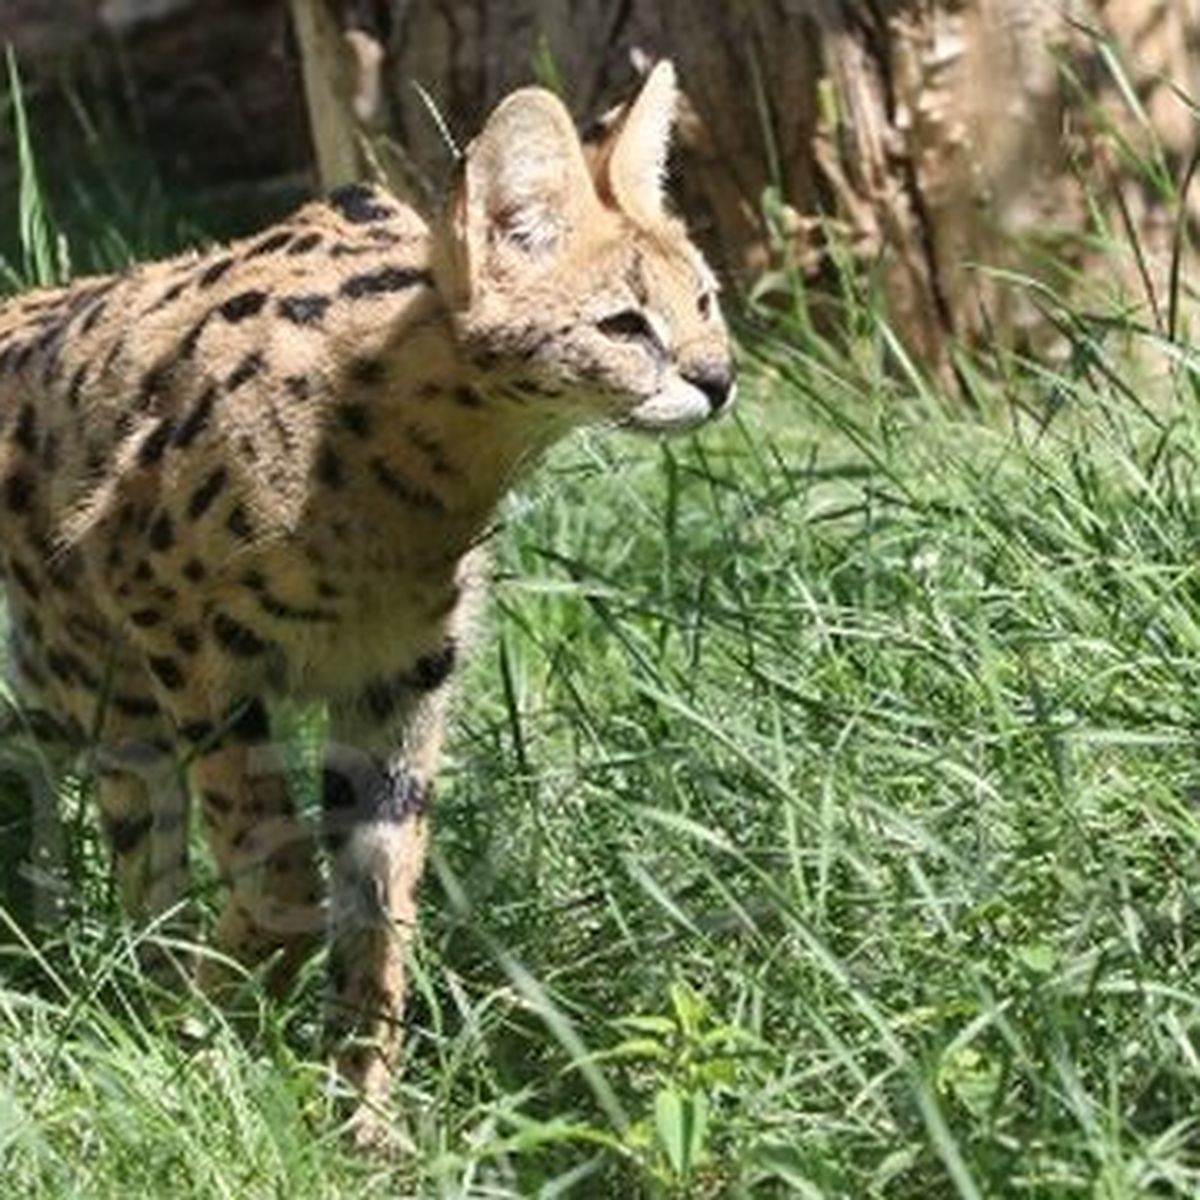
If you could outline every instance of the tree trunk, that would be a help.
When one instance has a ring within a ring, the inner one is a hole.
[[[601,111],[632,86],[636,60],[672,55],[690,100],[681,128],[680,180],[683,207],[722,267],[745,281],[786,259],[799,264],[817,281],[826,274],[828,234],[847,238],[862,264],[878,273],[898,332],[923,361],[942,368],[955,338],[1039,342],[1048,330],[1035,294],[997,271],[1027,274],[1058,292],[1093,269],[1107,286],[1114,277],[1110,259],[1100,266],[1090,239],[1099,212],[1129,247],[1117,274],[1145,300],[1148,320],[1163,318],[1175,226],[1170,184],[1180,185],[1195,138],[1195,118],[1179,92],[1194,92],[1200,19],[1173,0],[906,0],[702,0],[666,5],[644,0],[584,0],[568,5],[537,0],[454,0],[446,4],[394,3],[389,27],[370,30],[388,40],[389,128],[419,166],[440,179],[450,162],[440,134],[411,85],[419,81],[438,102],[460,140],[471,134],[495,100],[536,73],[563,90],[581,122]],[[1162,167],[1157,189],[1147,186],[1149,163]]]
[[[58,172],[67,177],[94,153],[95,126],[121,129],[122,140],[156,159],[158,170],[171,188],[191,195],[207,186],[269,181],[308,167],[298,66],[288,51],[288,21],[283,0],[0,0],[0,47],[13,47],[35,123],[36,148],[48,181]],[[6,79],[0,83],[0,192],[12,187],[15,170],[10,123],[5,114]],[[127,145],[105,146],[118,161]],[[80,111],[89,110],[88,129],[81,133]]]
[[[120,43],[149,137],[181,174],[206,164],[217,172],[285,171],[303,163],[301,74],[289,63],[283,21],[290,8],[312,112],[316,159],[326,183],[383,168],[411,200],[450,179],[454,160],[444,135],[464,143],[503,93],[536,77],[559,89],[585,125],[633,87],[639,65],[665,54],[675,58],[687,97],[676,164],[680,205],[717,264],[736,280],[752,282],[780,264],[799,265],[817,288],[837,275],[830,269],[832,241],[847,246],[887,297],[892,323],[913,352],[937,370],[945,368],[955,339],[1039,344],[1048,330],[1036,292],[1011,281],[1015,272],[1067,296],[1122,285],[1140,299],[1147,321],[1168,322],[1172,309],[1168,284],[1177,231],[1177,193],[1190,164],[1197,122],[1183,95],[1196,94],[1200,16],[1181,0],[621,0],[192,0],[11,0],[0,6],[0,35],[36,64],[61,44],[104,34]],[[1127,251],[1100,259],[1095,238],[1107,225]],[[445,124],[444,131],[415,85],[424,89]]]

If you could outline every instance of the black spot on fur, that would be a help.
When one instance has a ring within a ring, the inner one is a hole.
[[[359,707],[378,725],[390,720],[405,702],[413,698],[413,691],[406,673],[392,679],[382,679],[371,682],[362,692],[359,699]]]
[[[138,452],[138,462],[143,468],[152,466],[160,461],[170,440],[176,424],[172,418],[164,417],[156,423],[147,436],[143,439]]]
[[[17,374],[21,372],[27,364],[32,353],[32,343],[15,343],[6,349],[3,356],[3,364],[5,373]]]
[[[169,374],[169,365],[161,364],[148,371],[143,377],[140,383],[135,403],[137,410],[144,412],[151,410],[155,405],[156,400],[166,392]]]
[[[106,649],[110,646],[111,640],[108,630],[103,626],[77,614],[70,614],[65,623],[66,632],[70,638],[80,644],[93,649]]]
[[[32,404],[24,403],[20,409],[14,432],[14,439],[19,446],[29,454],[34,454],[37,449],[37,425],[36,414]]]
[[[282,318],[295,324],[303,326],[310,326],[320,324],[331,302],[329,297],[315,294],[284,297],[277,302],[277,310]]]
[[[433,280],[429,270],[395,266],[386,266],[374,271],[355,275],[344,280],[339,291],[347,299],[359,299],[403,291],[417,286],[432,287]]]
[[[73,664],[77,683],[83,688],[94,693],[99,691],[101,687],[101,679],[94,673],[80,660],[72,655]]]
[[[162,615],[158,610],[148,608],[136,610],[131,613],[129,618],[132,624],[142,628],[148,628],[160,624],[162,620]]]
[[[261,311],[267,300],[267,293],[261,290],[250,290],[231,297],[222,303],[218,309],[221,316],[230,323],[237,323],[256,315]]]
[[[443,514],[446,508],[440,498],[431,492],[414,484],[400,476],[391,465],[379,458],[373,458],[370,463],[371,470],[376,479],[391,496],[406,506],[433,513]]]
[[[62,591],[71,591],[80,578],[84,569],[83,557],[77,546],[56,551],[52,551],[47,547],[42,556],[51,585]]]
[[[399,824],[427,810],[431,797],[429,785],[403,768],[391,768],[356,758],[346,763],[329,762],[323,770],[322,779],[323,834],[330,849],[336,852],[344,843],[347,833],[357,825],[365,823]]]
[[[141,817],[129,817],[110,820],[104,822],[106,833],[113,850],[118,856],[127,856],[137,849],[148,835],[152,826],[152,816],[146,815]]]
[[[461,385],[455,388],[453,395],[456,403],[463,407],[471,409],[477,409],[484,406],[484,401],[480,393],[473,388],[465,385]]]
[[[404,426],[405,436],[411,445],[424,456],[431,470],[437,475],[448,476],[458,475],[459,471],[450,461],[442,444],[437,438],[413,423],[409,423]]]
[[[79,656],[69,651],[65,651],[55,648],[47,652],[46,661],[52,673],[65,682],[75,684],[90,692],[97,692],[100,687],[100,680],[97,676]]]
[[[205,790],[202,797],[204,806],[220,815],[228,815],[233,809],[233,804],[230,798],[221,793],[214,790]]]
[[[57,346],[54,351],[47,355],[44,361],[41,376],[41,383],[44,388],[48,388],[54,384],[61,374],[62,364],[60,355]]]
[[[13,363],[13,370],[19,373],[23,371],[29,364],[36,350],[36,343],[32,342],[27,342],[15,348]]]
[[[402,705],[413,700],[415,696],[437,689],[448,679],[453,670],[456,659],[456,647],[453,641],[448,641],[440,650],[417,659],[410,668],[393,676],[374,680],[366,687],[360,697],[360,706],[376,723],[383,723],[392,718]]]
[[[457,647],[453,640],[448,640],[438,651],[419,657],[413,667],[412,674],[418,687],[424,690],[432,690],[442,685],[452,673],[457,659]]]
[[[67,397],[68,403],[73,410],[78,407],[87,378],[88,370],[88,364],[85,363],[76,368],[72,375],[67,388]]]
[[[327,969],[329,982],[335,995],[339,995],[344,992],[349,978],[349,970],[342,955],[331,951],[327,964]]]
[[[147,311],[152,312],[157,311],[178,299],[189,284],[189,279],[184,279],[170,286],[150,307]]]
[[[198,286],[202,289],[207,289],[220,280],[229,270],[233,264],[233,257],[226,256],[219,259],[206,268],[198,278]]]
[[[45,662],[51,674],[62,682],[70,684],[73,680],[74,674],[72,666],[71,656],[61,650],[52,647],[45,653]]]
[[[345,477],[341,461],[331,447],[323,446],[318,454],[316,466],[316,474],[319,482],[332,489],[339,489],[345,485]]]
[[[116,709],[124,715],[137,718],[151,718],[159,716],[159,710],[155,701],[151,698],[118,694],[113,697],[113,703]]]
[[[229,531],[240,540],[249,542],[253,537],[253,529],[243,506],[239,504],[234,507],[227,519],[226,525]]]
[[[211,721],[204,719],[183,722],[178,728],[178,733],[186,741],[194,745],[208,741],[215,736],[216,728]]]
[[[178,627],[173,632],[173,636],[176,646],[184,653],[190,655],[197,653],[200,646],[200,638],[197,631],[189,627]]]
[[[13,660],[19,672],[34,685],[39,688],[46,686],[46,677],[33,660],[17,646],[12,647]]]
[[[363,184],[355,183],[338,188],[329,195],[329,205],[351,223],[365,224],[386,219],[393,215],[394,211],[390,206],[380,202],[379,194],[373,189]]]
[[[283,383],[285,388],[291,397],[297,401],[304,401],[310,397],[312,392],[312,385],[310,380],[307,376],[299,375],[292,375],[284,378]]]
[[[260,351],[252,351],[246,355],[230,374],[226,382],[226,388],[228,392],[233,392],[261,372],[265,365],[265,360]]]
[[[263,256],[282,249],[292,241],[294,234],[291,230],[283,230],[271,234],[263,238],[248,250],[245,257],[251,259]]]
[[[9,475],[4,481],[4,490],[5,502],[9,510],[15,514],[22,515],[26,514],[31,510],[35,490],[35,483],[31,476],[21,471],[16,471]]]
[[[219,644],[232,655],[239,657],[252,657],[262,654],[267,648],[267,643],[250,629],[227,614],[218,612],[213,616],[213,632]]]
[[[210,508],[227,483],[228,475],[226,467],[220,466],[213,470],[193,492],[187,504],[187,514],[190,520],[197,520]]]
[[[351,382],[365,386],[374,386],[382,383],[387,377],[387,366],[381,359],[364,357],[354,359],[348,369],[348,376]]]
[[[107,303],[104,299],[100,299],[88,310],[79,327],[79,334],[84,335],[89,334],[103,316],[107,307]]]
[[[183,361],[191,359],[194,355],[201,336],[208,322],[207,315],[197,321],[180,342],[176,356],[178,360]]]
[[[198,560],[193,558],[186,563],[183,569],[183,573],[188,580],[195,583],[203,580],[207,574],[206,567]]]
[[[172,691],[178,691],[183,687],[184,677],[177,663],[171,658],[164,656],[150,656],[147,661],[151,671],[165,689]]]
[[[173,443],[176,447],[185,448],[190,445],[209,423],[216,398],[216,388],[211,386],[205,390],[179,426],[174,436]]]
[[[9,558],[8,567],[17,586],[32,600],[41,599],[42,591],[34,577],[34,573],[18,558]]]
[[[125,347],[125,339],[123,334],[111,344],[100,366],[100,376],[105,377],[112,373],[117,359],[123,354]]]
[[[268,414],[286,460],[290,461],[295,451],[295,443],[292,430],[281,414],[273,398],[268,397],[267,402]]]
[[[315,232],[311,232],[301,236],[289,247],[287,252],[289,256],[296,256],[310,252],[318,247],[322,240],[322,234]]]
[[[170,549],[174,544],[174,527],[170,515],[165,511],[161,511],[152,522],[149,532],[149,544],[153,550],[161,553]]]
[[[360,438],[367,438],[370,434],[370,418],[368,409],[365,405],[353,403],[347,403],[337,406],[336,413],[339,422],[346,430]]]
[[[265,613],[281,620],[315,623],[335,622],[338,618],[336,614],[321,609],[293,606],[267,593],[263,593],[258,600]]]
[[[261,700],[257,698],[237,706],[232,711],[234,715],[227,727],[229,735],[242,744],[250,744],[266,741],[270,735],[269,719],[266,707]]]
[[[398,233],[391,229],[381,228],[374,228],[366,231],[364,237],[378,246],[393,246],[399,244],[403,239]]]
[[[57,470],[59,463],[59,437],[54,431],[49,431],[43,438],[39,454],[40,467],[44,470],[50,472]]]

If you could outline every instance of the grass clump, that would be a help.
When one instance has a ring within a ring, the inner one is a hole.
[[[1191,1195],[1197,1179],[1197,755],[1200,594],[1194,562],[1200,423],[1190,402],[1191,360],[1159,379],[1156,405],[1135,405],[1110,381],[1064,370],[1054,383],[1073,399],[1049,424],[1002,427],[919,397],[867,357],[835,358],[783,329],[756,343],[740,415],[721,429],[669,446],[590,438],[565,448],[510,505],[492,626],[466,681],[444,788],[396,1120],[411,1148],[400,1166],[354,1164],[337,1147],[314,1053],[316,973],[257,1043],[221,1036],[191,1055],[94,982],[118,936],[115,918],[71,912],[54,987],[31,983],[27,950],[6,966],[3,1145],[22,1191],[58,1191],[75,1170],[96,1195],[127,1186],[201,1194],[336,1194],[370,1172],[425,1195]],[[1027,379],[1032,408],[1047,380]]]
[[[150,1002],[83,823],[57,926],[33,939],[10,924],[0,970],[0,1153],[12,1195],[332,1196],[365,1193],[462,1196],[1193,1196],[1200,1187],[1198,938],[1200,659],[1197,362],[1187,346],[1131,324],[1057,310],[1068,351],[1057,366],[1015,360],[976,375],[976,413],[896,365],[894,340],[875,306],[863,300],[848,314],[846,343],[831,348],[801,320],[776,313],[745,332],[745,396],[735,419],[690,440],[661,444],[589,436],[562,448],[508,505],[491,626],[462,686],[414,975],[406,1058],[391,1117],[407,1150],[395,1161],[358,1160],[342,1149],[317,1048],[317,963],[289,1005],[265,1011],[259,1035],[241,1040],[194,996],[172,1010]],[[203,1030],[181,1040],[180,1018]]]

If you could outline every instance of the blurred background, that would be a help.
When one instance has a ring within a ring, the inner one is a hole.
[[[1013,287],[1011,271],[1064,292],[1126,287],[1152,318],[1171,303],[1172,263],[1189,254],[1197,203],[1186,193],[1196,147],[1194,108],[1200,28],[1196,4],[1178,0],[696,0],[666,6],[643,0],[508,0],[7,0],[0,11],[0,41],[12,47],[34,128],[42,186],[84,269],[111,265],[84,235],[97,204],[126,211],[131,234],[153,252],[190,237],[229,235],[277,214],[319,185],[384,168],[401,190],[436,196],[453,160],[419,85],[458,144],[468,140],[493,102],[532,77],[562,92],[583,126],[628,92],[648,63],[667,53],[677,61],[688,102],[680,127],[679,200],[716,262],[743,288],[770,288],[778,272],[799,273],[817,300],[850,269],[871,272],[905,345],[936,372],[950,369],[953,345],[998,337],[1023,347],[1053,335],[1027,287]],[[13,260],[17,202],[15,124],[0,119],[0,251]],[[311,136],[305,103],[305,75],[317,116]],[[1124,247],[1114,277],[1112,243]]]

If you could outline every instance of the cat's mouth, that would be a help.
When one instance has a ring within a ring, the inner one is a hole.
[[[736,384],[731,369],[725,368],[696,374],[690,377],[680,376],[670,381],[668,385],[630,410],[621,423],[623,427],[639,432],[668,434],[687,431],[699,427],[729,410],[736,399]]]

